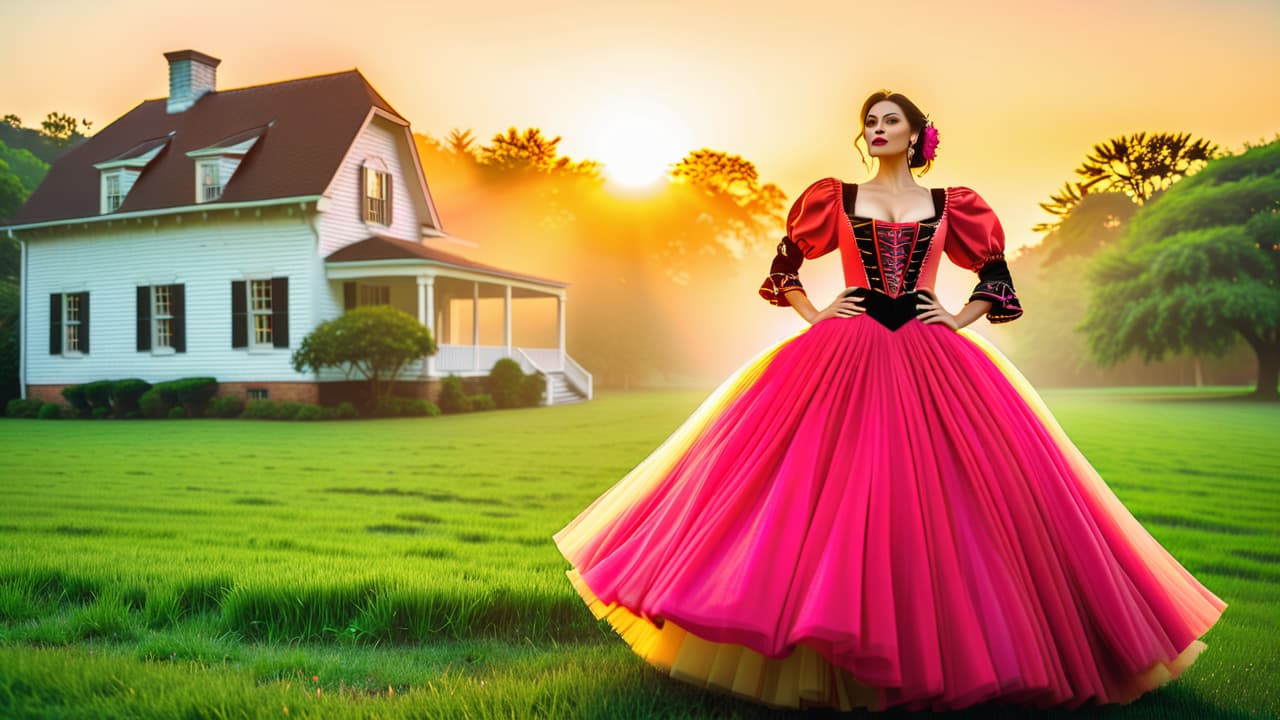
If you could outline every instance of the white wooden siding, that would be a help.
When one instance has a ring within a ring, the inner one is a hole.
[[[418,199],[420,183],[413,160],[405,153],[415,151],[405,145],[403,129],[375,116],[354,143],[330,188],[329,209],[320,215],[319,230],[319,254],[323,258],[343,247],[366,239],[375,234],[413,241],[420,241],[420,216]],[[363,221],[363,192],[360,169],[365,159],[373,157],[381,158],[392,177],[392,225],[388,227]]]
[[[152,382],[191,376],[212,376],[221,381],[306,381],[313,376],[294,372],[289,361],[305,335],[319,322],[320,307],[341,309],[341,296],[317,303],[317,296],[331,294],[322,263],[316,254],[313,227],[296,210],[292,217],[264,211],[263,219],[244,212],[238,220],[228,213],[211,214],[207,222],[189,214],[179,226],[166,218],[157,229],[144,224],[113,230],[72,231],[59,238],[28,238],[28,277],[26,293],[26,382],[30,384],[61,384],[136,377]],[[231,281],[277,276],[289,277],[289,348],[254,351],[231,347]],[[164,354],[136,351],[136,286],[157,284],[185,284],[186,353]],[[90,353],[74,358],[49,354],[49,294],[76,291],[90,292]]]

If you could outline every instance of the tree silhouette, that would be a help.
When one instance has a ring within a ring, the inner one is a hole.
[[[1093,151],[1075,172],[1085,179],[1079,186],[1082,191],[1093,191],[1097,185],[1099,190],[1125,192],[1136,204],[1142,205],[1155,194],[1168,188],[1181,177],[1191,174],[1219,154],[1217,146],[1201,139],[1192,141],[1189,134],[1156,133],[1148,137],[1144,131],[1131,136],[1115,138],[1094,147]]]
[[[505,134],[499,133],[492,138],[489,145],[480,147],[477,154],[481,163],[489,167],[504,172],[517,171],[599,176],[599,163],[595,161],[574,162],[566,156],[559,156],[557,146],[561,140],[560,136],[550,139],[546,138],[538,128],[528,128],[522,133],[512,126]]]
[[[68,145],[76,136],[82,134],[78,131],[81,124],[86,132],[91,128],[91,121],[84,119],[78,121],[72,116],[51,111],[42,123],[42,135],[51,143],[60,147]]]

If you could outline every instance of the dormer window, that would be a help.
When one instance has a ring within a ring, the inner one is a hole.
[[[377,159],[367,160],[361,167],[363,193],[362,218],[367,223],[374,223],[386,226],[391,224],[392,177],[383,162]]]
[[[221,197],[224,186],[220,177],[220,160],[213,159],[197,161],[197,194],[198,202],[216,201]]]
[[[94,163],[94,168],[100,171],[100,214],[116,212],[123,204],[126,197],[145,169],[167,144],[173,133],[169,135],[146,140],[125,151],[103,161]]]
[[[237,132],[207,146],[188,151],[186,155],[194,161],[195,175],[195,203],[216,202],[221,199],[228,184],[233,178],[244,158],[275,122],[272,121],[264,125]]]

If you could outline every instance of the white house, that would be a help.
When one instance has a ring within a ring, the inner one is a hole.
[[[548,404],[592,397],[591,376],[565,353],[566,283],[475,262],[439,248],[462,245],[443,232],[407,121],[355,70],[223,91],[216,90],[217,59],[189,49],[164,54],[169,63],[170,97],[144,101],[80,145],[61,155],[9,227],[0,228],[22,244],[20,381],[24,396],[57,401],[65,385],[135,376],[153,382],[191,376],[215,376],[224,395],[330,403],[352,393],[343,373],[297,373],[290,356],[314,326],[360,304],[390,304],[414,315],[433,332],[441,349],[400,376],[420,397],[435,398],[442,376],[485,376],[498,358],[510,357],[548,379]],[[518,300],[555,298],[557,340],[536,348],[512,346],[513,308]],[[481,345],[479,309],[483,298],[503,299],[503,342]]]

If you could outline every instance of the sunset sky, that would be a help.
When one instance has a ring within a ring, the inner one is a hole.
[[[868,177],[854,146],[858,108],[868,93],[883,87],[905,92],[932,116],[940,133],[938,159],[922,185],[970,185],[989,201],[1005,224],[1011,250],[1039,239],[1029,226],[1048,218],[1036,205],[1061,187],[1096,142],[1139,131],[1184,131],[1232,149],[1275,138],[1280,122],[1280,2],[1229,0],[1210,7],[1187,1],[1033,3],[988,1],[888,3],[820,2],[382,2],[374,4],[226,0],[199,6],[138,0],[23,2],[0,0],[6,36],[0,46],[0,113],[15,113],[33,127],[52,109],[105,126],[141,101],[168,95],[165,51],[191,48],[220,58],[219,90],[356,68],[420,131],[440,138],[453,128],[470,129],[481,143],[511,126],[543,128],[571,158],[621,163],[628,146],[666,164],[701,146],[744,156],[792,199],[811,181],[831,174],[855,183]],[[627,132],[627,117],[653,132]]]

